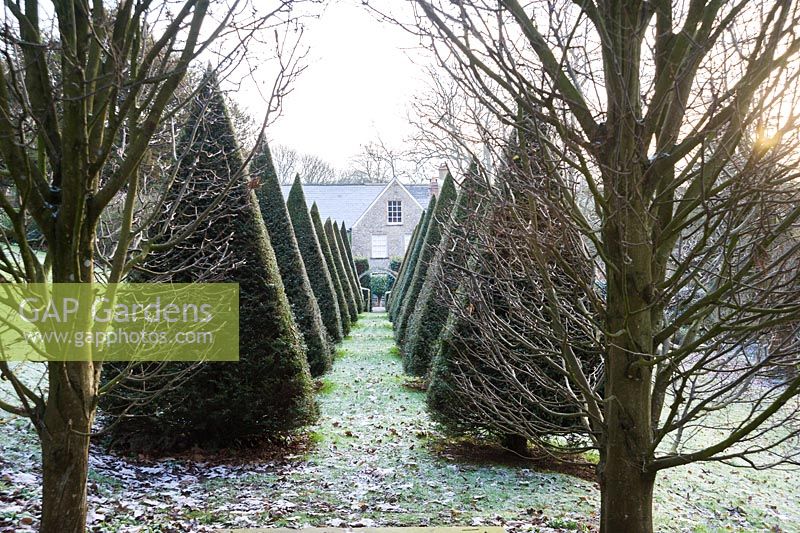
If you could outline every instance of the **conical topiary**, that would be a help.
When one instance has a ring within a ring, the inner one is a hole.
[[[353,292],[352,285],[340,253],[340,246],[337,238],[337,234],[329,217],[324,224],[325,233],[331,248],[334,263],[342,285],[343,290],[348,306],[352,323],[357,321],[360,307]]]
[[[349,233],[347,229],[344,221],[342,221],[340,227],[340,232],[342,240],[345,245],[348,259],[354,270],[358,270],[356,268],[354,257],[352,253],[352,245],[350,240]]]
[[[350,284],[357,307],[358,312],[363,310],[364,301],[360,286],[358,283],[354,264],[347,253],[347,236],[342,234],[336,222],[333,222],[333,230],[346,275]]]
[[[394,323],[396,319],[396,314],[402,302],[403,289],[407,286],[409,276],[413,271],[415,260],[421,246],[421,242],[430,217],[431,209],[432,205],[429,205],[428,209],[424,211],[413,233],[413,237],[401,264],[401,269],[396,283],[392,290],[392,300],[388,312],[390,321]],[[431,203],[435,206],[436,197],[431,198]]]
[[[474,163],[462,182],[451,217],[445,222],[442,232],[442,237],[428,269],[414,309],[409,320],[405,343],[402,350],[405,369],[408,373],[421,376],[426,374],[437,347],[437,342],[448,316],[447,297],[447,287],[456,283],[459,278],[458,266],[466,263],[468,251],[465,241],[466,237],[460,230],[464,221],[467,216],[480,216],[481,206],[485,206],[486,200],[482,202],[484,189],[476,162]]]
[[[403,302],[398,313],[395,328],[396,337],[401,345],[405,343],[405,335],[409,317],[416,305],[417,298],[421,289],[429,265],[441,239],[441,227],[448,219],[456,198],[457,193],[452,176],[448,172],[426,231],[424,240],[405,294]]]
[[[546,136],[533,121],[523,121],[507,147],[507,161],[498,174],[491,194],[481,195],[490,205],[480,207],[478,217],[469,217],[458,231],[470,258],[456,293],[447,298],[450,314],[431,365],[427,397],[430,416],[449,433],[498,437],[508,447],[524,452],[530,440],[543,449],[553,448],[556,453],[582,448],[589,441],[581,407],[570,407],[571,391],[587,387],[602,395],[604,342],[585,313],[593,313],[594,295],[585,297],[584,288],[593,286],[593,266],[582,245],[579,230],[559,218],[563,191],[545,146],[539,140]],[[580,365],[583,379],[577,381],[553,363],[553,356],[568,345],[570,364]],[[553,314],[552,301],[558,301],[558,310]],[[487,328],[493,322],[500,326]]]
[[[323,322],[330,337],[336,343],[340,342],[344,335],[342,327],[342,321],[335,286],[328,269],[323,251],[308,210],[299,176],[295,178],[287,200],[287,207],[301,254],[305,265],[308,278],[318,303]]]
[[[362,286],[362,284],[359,279],[359,275],[352,251],[352,247],[347,229],[343,220],[339,229],[340,235],[349,269],[352,271],[355,287],[360,290]],[[362,297],[364,301],[362,305],[366,305],[366,299]]]
[[[402,278],[398,281],[396,294],[393,295],[393,302],[389,317],[392,322],[396,325],[399,318],[399,312],[405,299],[406,290],[410,284],[424,240],[437,200],[434,195],[431,199],[424,216],[419,223],[417,235],[413,248],[406,254],[407,258],[404,262]],[[397,330],[395,329],[395,338],[397,338]]]
[[[393,305],[399,297],[399,288],[404,277],[406,268],[411,254],[412,254],[417,242],[418,235],[426,217],[426,211],[423,211],[419,221],[415,226],[406,251],[400,262],[397,272],[397,276],[393,283],[389,293],[387,293],[386,306],[387,312],[391,321],[393,314]]]
[[[350,307],[343,286],[346,281],[341,279],[335,262],[333,253],[322,222],[317,205],[313,202],[310,212],[310,216],[324,256],[327,269],[332,280],[336,295],[340,314],[340,319],[344,335],[348,335],[352,326]]]
[[[283,197],[267,143],[263,140],[251,162],[251,177],[259,179],[260,185],[256,190],[262,217],[265,223],[280,270],[281,276],[294,317],[305,341],[307,358],[312,376],[319,376],[331,368],[333,358],[331,344],[322,321],[321,313],[307,274],[306,269]]]
[[[167,374],[152,375],[152,365],[139,365],[112,396],[103,396],[108,415],[120,424],[111,426],[118,436],[128,428],[139,439],[145,432],[163,446],[193,444],[227,445],[245,439],[290,430],[315,421],[317,413],[309,370],[299,332],[292,315],[275,258],[244,164],[222,94],[213,74],[207,74],[194,98],[179,145],[183,157],[151,238],[152,246],[172,242],[198,221],[198,214],[210,209],[210,214],[177,245],[147,255],[137,280],[170,283],[193,282],[238,282],[240,287],[240,361],[233,363],[170,364]]]

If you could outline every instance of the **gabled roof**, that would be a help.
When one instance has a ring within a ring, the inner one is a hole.
[[[303,189],[308,208],[316,201],[323,222],[328,217],[335,221],[344,221],[348,228],[352,228],[355,223],[378,197],[389,184],[346,184],[314,185],[304,184]],[[403,185],[408,191],[423,208],[427,208],[430,198],[429,194],[430,190],[428,185]],[[288,197],[292,185],[282,185],[281,189],[285,201]]]
[[[396,184],[399,185],[400,189],[408,195],[421,209],[425,209],[414,197],[407,188],[406,186],[396,179],[393,179],[392,181],[385,185],[384,189],[379,193],[373,201],[362,214],[353,224],[351,227],[354,227],[358,225],[366,214],[368,212],[376,205],[389,189],[391,187]]]
[[[421,185],[417,184],[413,185],[409,185],[403,184],[404,186],[409,192],[417,201],[421,205],[423,209],[427,209],[427,207],[430,201],[430,185]]]

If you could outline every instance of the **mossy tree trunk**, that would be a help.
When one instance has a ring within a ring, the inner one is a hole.
[[[196,52],[209,1],[187,1],[175,10],[173,23],[161,25],[155,33],[143,18],[149,15],[129,2],[112,11],[103,3],[56,3],[55,11],[35,0],[7,3],[9,26],[2,39],[6,55],[0,68],[0,156],[17,199],[11,202],[4,192],[2,209],[12,226],[3,229],[5,240],[17,243],[20,261],[3,269],[2,282],[93,284],[98,223],[111,202],[121,196],[132,202],[140,184],[139,168],[162,116]],[[44,396],[26,388],[6,365],[2,369],[4,378],[11,380],[30,409],[20,409],[1,401],[0,407],[31,418],[40,440],[43,478],[41,531],[45,533],[81,533],[85,530],[89,443],[99,392],[101,363],[92,361],[91,347],[80,354],[87,362],[51,362],[47,364],[48,390]],[[122,231],[107,281],[121,281],[132,236]],[[46,260],[39,260],[29,239],[30,229],[38,230],[46,244]],[[126,207],[120,216],[123,230],[131,226],[134,212]],[[39,16],[49,9],[54,20],[42,30]],[[124,154],[115,142],[124,129],[128,136]],[[76,317],[89,323],[90,315]],[[174,46],[180,32],[180,49]]]

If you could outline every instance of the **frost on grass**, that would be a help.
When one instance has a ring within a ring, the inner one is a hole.
[[[406,387],[401,363],[394,352],[391,328],[384,315],[364,315],[340,350],[333,371],[326,375],[318,395],[322,410],[321,422],[310,430],[314,447],[308,452],[270,461],[230,464],[171,459],[153,462],[131,461],[104,453],[97,445],[91,455],[89,531],[210,531],[221,527],[316,526],[352,527],[390,525],[504,525],[510,529],[538,531],[584,531],[595,529],[600,502],[596,484],[561,474],[537,471],[522,464],[505,465],[483,461],[451,460],[437,451],[442,441],[424,412],[424,393]],[[800,490],[800,476],[793,472],[770,471],[756,472],[710,463],[675,469],[659,477],[656,492],[656,519],[658,531],[776,530],[788,531],[800,529],[800,512],[795,499]],[[36,438],[26,421],[0,417],[0,532],[35,530],[39,510],[40,478]]]

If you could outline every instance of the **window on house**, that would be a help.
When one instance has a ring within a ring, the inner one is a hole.
[[[371,239],[371,258],[384,258],[388,257],[387,244],[387,235],[372,235]]]
[[[400,200],[388,200],[388,224],[402,224],[402,206]]]
[[[407,250],[410,244],[412,236],[411,234],[406,234],[405,236],[404,234],[403,252],[405,253]]]

